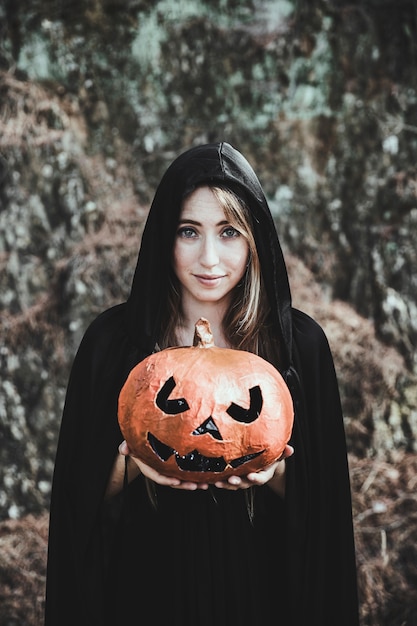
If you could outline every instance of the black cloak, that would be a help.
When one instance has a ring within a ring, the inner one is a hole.
[[[87,329],[76,356],[70,376],[58,444],[51,500],[45,626],[115,626],[123,623],[180,626],[285,624],[296,626],[355,626],[359,623],[350,488],[342,412],[333,361],[327,340],[320,326],[307,315],[292,308],[287,273],[275,227],[259,181],[245,158],[226,142],[195,147],[178,157],[166,171],[157,189],[144,230],[129,300],[100,314]],[[117,396],[131,368],[155,349],[165,304],[170,258],[182,197],[201,183],[224,183],[246,198],[253,218],[255,237],[275,330],[281,345],[281,371],[292,393],[295,409],[295,422],[291,441],[296,453],[286,461],[286,493],[285,502],[266,485],[254,488],[254,520],[249,520],[244,491],[211,490],[188,492],[156,486],[157,507],[153,507],[141,475],[107,504],[102,497],[122,437],[117,420]]]

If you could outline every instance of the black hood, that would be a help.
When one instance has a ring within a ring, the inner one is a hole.
[[[240,152],[226,142],[197,146],[181,154],[167,169],[161,180],[154,197],[143,233],[140,251],[128,304],[128,332],[135,344],[147,353],[151,352],[159,335],[161,314],[165,307],[168,290],[168,280],[172,249],[183,198],[197,187],[207,183],[220,183],[229,187],[248,204],[254,222],[254,234],[261,265],[262,273],[270,304],[274,326],[281,331],[280,343],[282,347],[283,368],[287,370],[291,363],[292,339],[291,297],[286,267],[273,219],[260,183],[252,167]]]

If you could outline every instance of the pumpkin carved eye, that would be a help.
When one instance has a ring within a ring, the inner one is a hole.
[[[233,419],[241,423],[251,423],[257,419],[261,412],[263,404],[262,394],[259,385],[249,389],[250,405],[248,409],[240,406],[233,402],[226,411]],[[175,380],[172,375],[164,384],[158,393],[155,402],[158,407],[165,413],[171,415],[181,414],[190,408],[185,398],[168,399],[176,384]],[[194,434],[201,434],[205,432],[211,432],[217,430],[211,418],[204,425],[200,426]]]
[[[157,406],[165,413],[170,415],[174,415],[182,413],[189,410],[189,406],[185,398],[172,399],[168,399],[176,384],[174,379],[172,375],[164,384],[158,393],[155,401]]]
[[[232,402],[230,406],[226,411],[233,419],[239,422],[248,424],[254,422],[259,416],[262,410],[263,402],[261,390],[259,386],[255,386],[249,389],[250,399],[250,405],[248,409],[246,409]]]

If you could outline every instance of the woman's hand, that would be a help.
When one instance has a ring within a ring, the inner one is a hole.
[[[159,485],[171,487],[177,489],[193,491],[194,490],[201,489],[205,490],[209,488],[207,483],[199,483],[188,481],[182,481],[177,478],[171,477],[161,474],[156,470],[146,464],[137,457],[131,454],[131,453],[125,440],[119,445],[119,454],[123,456],[129,456],[129,457],[141,474]]]
[[[286,445],[281,457],[274,463],[260,471],[256,472],[252,472],[245,476],[231,476],[225,481],[219,481],[215,483],[216,487],[230,490],[247,489],[252,486],[257,485],[262,485],[267,483],[276,493],[282,497],[285,495],[285,460],[295,452],[292,446]]]
[[[123,457],[129,456],[128,479],[132,480],[141,474],[158,484],[176,489],[192,491],[199,489],[208,490],[208,483],[198,483],[190,481],[182,481],[178,478],[165,476],[146,464],[131,453],[125,440],[119,446],[119,454],[114,466],[107,490],[107,497],[111,496],[120,491],[123,479],[124,469]],[[294,454],[294,449],[287,444],[279,460],[264,469],[257,472],[252,472],[245,476],[230,476],[227,480],[214,483],[216,487],[229,490],[247,489],[252,486],[267,484],[279,495],[284,498],[285,492],[285,459]]]

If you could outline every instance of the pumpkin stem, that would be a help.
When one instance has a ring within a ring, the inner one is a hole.
[[[204,318],[200,318],[195,325],[195,330],[193,342],[193,347],[205,348],[209,348],[214,347],[214,340],[209,321]]]

